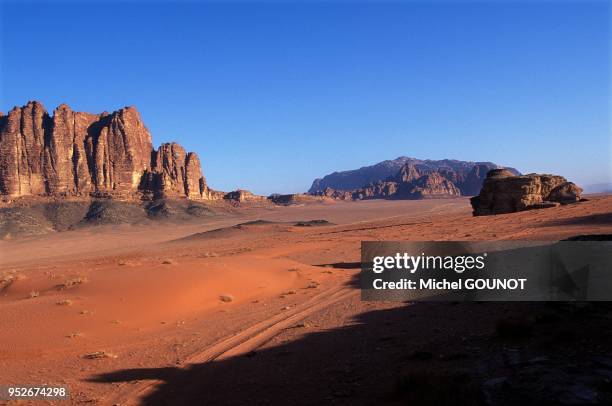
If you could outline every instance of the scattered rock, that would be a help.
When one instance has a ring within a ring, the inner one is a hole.
[[[146,220],[146,215],[145,211],[142,207],[126,202],[117,201],[112,199],[100,199],[92,201],[88,210],[81,222],[82,224],[93,225],[119,224],[126,223],[136,223]]]
[[[84,355],[83,354],[83,358],[88,359],[94,359],[113,358],[117,358],[117,355],[104,351],[96,351],[94,352],[88,353]]]
[[[214,252],[206,252],[199,255],[199,257],[204,258],[215,257],[219,257],[219,254]]]
[[[222,302],[227,303],[231,302],[234,300],[234,296],[233,296],[229,294],[223,294],[219,296],[219,300]]]
[[[78,278],[73,278],[68,280],[63,283],[56,286],[57,290],[63,290],[72,288],[82,284],[86,282],[87,280],[86,278],[80,277],[76,277]]]
[[[119,267],[120,266],[124,266],[133,267],[140,266],[141,264],[140,262],[132,260],[122,260],[118,262]]]

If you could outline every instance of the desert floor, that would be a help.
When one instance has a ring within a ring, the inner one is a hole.
[[[557,356],[574,359],[579,371],[586,354],[610,358],[612,323],[609,312],[594,311],[595,317],[576,316],[580,310],[537,307],[531,304],[438,304],[362,303],[357,285],[361,240],[484,240],[507,239],[555,240],[582,234],[612,234],[612,196],[588,196],[590,201],[549,209],[485,217],[472,217],[468,199],[343,202],[269,208],[245,208],[237,214],[219,214],[199,223],[162,223],[146,226],[99,226],[0,243],[0,384],[61,384],[70,386],[70,403],[129,404],[362,404],[416,402],[443,404],[443,394],[411,390],[413,384],[450,387],[456,399],[481,398],[474,383],[500,377],[513,380],[512,359],[548,359],[554,367]],[[508,341],[497,337],[500,317],[521,321],[520,314],[533,316],[525,323],[525,339],[518,333]],[[326,220],[329,224],[295,225],[295,221]],[[590,396],[583,389],[557,396]],[[569,329],[576,331],[565,344],[560,334]],[[533,321],[551,316],[551,324]],[[462,382],[466,367],[473,373]],[[576,382],[575,375],[562,375]]]

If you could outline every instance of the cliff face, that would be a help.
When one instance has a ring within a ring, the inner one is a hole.
[[[432,173],[437,173],[452,182],[461,193],[469,196],[478,194],[488,171],[500,167],[492,162],[476,162],[453,160],[423,160],[406,157],[400,157],[394,160],[387,160],[374,165],[348,171],[336,172],[314,181],[308,192],[312,194],[325,194],[325,188],[342,191],[350,191],[365,187],[367,185],[385,182],[411,182],[424,175]],[[518,171],[512,168],[507,168],[516,175],[520,175]]]
[[[386,199],[415,199],[444,198],[461,196],[461,192],[459,188],[440,171],[419,170],[414,164],[407,163],[392,177],[384,181],[379,181],[363,187],[349,191],[338,190],[328,187],[321,191],[313,194],[341,200]]]
[[[455,197],[462,195],[461,194],[460,190],[456,187],[454,183],[443,176],[439,173],[433,172],[420,177],[414,181],[414,187],[409,191],[410,195],[417,199],[422,198]]]
[[[147,193],[157,196],[185,196],[191,198],[209,198],[211,194],[202,175],[199,160],[195,153],[187,153],[177,144],[164,144],[156,152],[152,146],[151,136],[135,107],[127,107],[112,113],[92,114],[72,111],[67,105],[59,105],[50,116],[41,103],[33,101],[20,108],[16,107],[5,116],[0,115],[0,194],[11,198],[32,195],[57,196],[106,196],[127,197]]]

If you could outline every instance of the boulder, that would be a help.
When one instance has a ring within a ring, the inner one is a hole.
[[[582,189],[567,180],[562,176],[546,174],[531,174],[519,176],[515,176],[509,171],[502,169],[494,169],[489,172],[479,195],[472,198],[471,202],[474,216],[509,213],[532,209],[554,207],[560,204],[565,204],[580,201]]]

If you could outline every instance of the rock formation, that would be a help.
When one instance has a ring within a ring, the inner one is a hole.
[[[267,199],[273,203],[279,205],[294,205],[321,202],[325,200],[325,196],[316,196],[308,194],[303,193],[301,194],[274,194],[270,195]]]
[[[443,176],[438,171],[421,176],[414,181],[414,186],[409,191],[410,198],[426,198],[449,197],[456,197],[461,195],[460,190],[455,185],[455,184]]]
[[[562,204],[574,203],[581,199],[582,189],[561,176],[545,174],[530,174],[516,177],[511,171],[500,169],[494,169],[489,172],[479,195],[471,198],[474,216],[508,213],[537,208],[553,207]]]
[[[316,179],[309,190],[310,194],[321,195],[326,188],[341,191],[352,191],[370,185],[388,181],[399,182],[411,182],[426,174],[436,172],[453,183],[460,191],[462,195],[472,196],[478,194],[488,171],[500,167],[492,162],[475,162],[452,160],[422,160],[406,157],[400,157],[394,160],[384,161],[374,165],[360,168],[361,169],[333,173],[320,179]],[[506,168],[516,175],[521,174],[512,168]]]
[[[141,183],[141,190],[151,193],[157,197],[180,197],[185,196],[192,199],[202,199],[213,200],[221,197],[215,197],[215,193],[207,187],[205,179],[202,173],[199,159],[196,153],[190,152],[186,152],[183,147],[176,143],[166,143],[161,145],[157,151],[152,151],[151,162],[151,168],[144,173]]]
[[[353,199],[353,192],[351,191],[336,190],[329,187],[326,187],[325,189],[319,192],[314,193],[315,195],[322,196],[334,199],[341,200],[349,200]]]
[[[91,114],[73,111],[63,103],[50,116],[41,103],[33,101],[20,108],[16,107],[5,116],[0,115],[0,195],[11,198],[33,195],[54,196],[92,196],[133,197],[145,194],[151,194],[157,197],[188,197],[194,199],[220,199],[219,193],[209,190],[202,175],[199,159],[195,153],[188,153],[178,144],[163,144],[156,152],[152,146],[151,135],[144,125],[138,112],[134,107],[127,107],[112,113]]]
[[[227,200],[231,200],[239,202],[252,201],[257,201],[262,202],[267,201],[267,197],[254,194],[248,190],[238,189],[231,192],[226,193],[223,197]]]
[[[417,199],[454,197],[461,196],[461,192],[455,184],[444,176],[440,171],[420,171],[413,163],[407,163],[392,177],[385,181],[379,181],[363,187],[350,191],[338,190],[327,187],[322,191],[314,193],[316,195],[329,197],[334,199],[343,200],[384,199]]]

